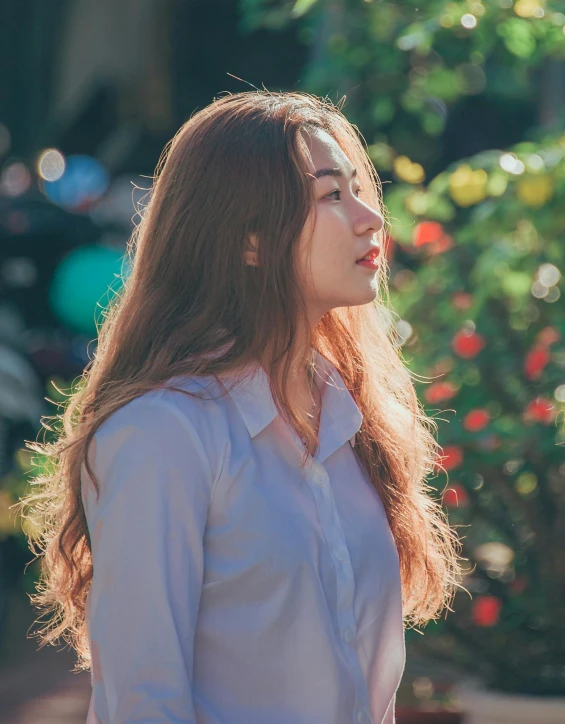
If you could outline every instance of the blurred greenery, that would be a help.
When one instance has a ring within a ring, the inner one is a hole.
[[[390,221],[391,297],[407,363],[413,372],[431,381],[416,385],[427,412],[436,419],[443,458],[431,481],[462,541],[468,566],[452,612],[425,627],[425,637],[408,630],[410,644],[480,674],[493,689],[549,696],[565,696],[565,427],[562,423],[565,399],[565,309],[561,295],[565,257],[565,128],[563,80],[565,76],[565,3],[538,0],[442,1],[319,0],[290,3],[242,0],[242,30],[299,23],[301,41],[311,47],[310,61],[301,81],[303,90],[336,99],[346,95],[345,114],[359,129],[382,181]],[[459,140],[455,157],[449,146],[452,136]]]

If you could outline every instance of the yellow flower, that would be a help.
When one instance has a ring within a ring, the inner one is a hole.
[[[543,17],[543,8],[539,1],[540,0],[517,0],[513,8],[515,14],[522,18],[537,17]]]
[[[525,204],[532,207],[541,207],[551,199],[553,195],[553,183],[551,177],[545,173],[545,175],[529,176],[525,176],[519,179],[516,184],[516,192],[519,199]]]
[[[408,183],[415,184],[422,183],[425,178],[425,172],[423,168],[420,164],[413,162],[406,156],[399,156],[395,158],[393,165],[394,171],[399,179]]]
[[[459,206],[465,207],[481,202],[487,195],[487,188],[488,175],[484,169],[473,170],[469,165],[463,164],[454,172],[449,176],[449,193],[451,197]]]

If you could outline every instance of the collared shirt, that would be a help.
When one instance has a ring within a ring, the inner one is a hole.
[[[92,548],[93,576],[87,600],[86,616],[92,659],[92,695],[86,724],[393,724],[396,692],[404,670],[405,652],[398,553],[380,498],[357,461],[352,448],[363,416],[333,364],[315,352],[322,401],[318,453],[301,469],[302,442],[276,410],[264,369],[260,366],[228,394],[215,400],[202,400],[171,389],[146,392],[112,414],[97,430],[90,458],[101,489],[98,501],[83,464],[82,493]],[[194,392],[214,383],[222,390],[219,376],[174,378],[175,385]]]

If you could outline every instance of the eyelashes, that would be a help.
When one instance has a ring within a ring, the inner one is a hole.
[[[339,194],[341,193],[341,189],[337,189],[326,195],[325,198],[329,198],[335,195],[335,194]],[[357,197],[360,193],[362,193],[362,189],[360,187],[355,193]],[[339,198],[336,198],[336,200],[339,200]]]

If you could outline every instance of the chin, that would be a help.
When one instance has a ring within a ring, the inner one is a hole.
[[[332,305],[333,308],[340,307],[350,307],[359,306],[371,303],[378,297],[378,290],[376,287],[373,289],[365,290],[364,294],[351,295],[350,297]]]
[[[358,294],[354,296],[359,297],[359,301],[351,302],[350,306],[356,305],[360,305],[369,303],[373,301],[377,298],[379,289],[378,284],[376,276],[372,282],[371,280],[370,286],[362,290],[358,290]]]
[[[363,300],[350,305],[351,306],[357,306],[374,302],[378,295],[378,290],[376,289],[369,294],[365,295],[365,297]]]

